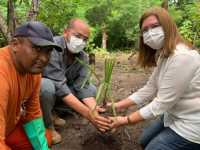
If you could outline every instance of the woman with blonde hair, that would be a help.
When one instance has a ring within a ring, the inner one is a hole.
[[[118,125],[113,117],[109,117],[112,122],[112,127],[111,132],[115,132],[120,125],[133,124],[140,121],[154,119],[158,117],[155,121],[146,128],[141,137],[141,145],[146,150],[156,150],[160,149],[175,150],[200,150],[200,71],[200,55],[189,42],[185,41],[181,36],[173,19],[165,9],[161,8],[150,8],[144,13],[140,19],[140,32],[139,55],[137,64],[142,67],[156,67],[146,85],[142,88],[127,98],[119,102],[115,103],[115,108],[117,111],[135,105],[142,106],[143,103],[151,99],[153,99],[150,103],[139,110],[125,117],[117,117]],[[156,54],[160,54],[158,59],[156,62]],[[107,106],[111,106],[110,102]]]

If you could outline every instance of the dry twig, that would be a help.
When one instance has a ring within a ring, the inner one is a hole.
[[[130,140],[131,137],[130,136],[126,130],[124,130],[129,138]]]
[[[129,61],[131,58],[132,57],[138,52],[134,51],[128,58]]]

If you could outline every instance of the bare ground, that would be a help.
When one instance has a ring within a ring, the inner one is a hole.
[[[150,123],[150,121],[145,121],[138,123],[134,125],[128,125],[120,127],[118,131],[112,134],[109,132],[104,133],[100,132],[86,119],[77,113],[72,111],[71,112],[67,112],[61,115],[61,119],[62,118],[66,119],[67,125],[62,129],[56,130],[61,134],[62,138],[62,142],[58,144],[51,147],[54,150],[142,150],[139,140],[141,135],[144,130]],[[119,101],[127,97],[137,90],[145,85],[151,74],[153,70],[142,70],[134,65],[138,56],[136,55],[127,60],[130,54],[124,54],[118,53],[114,55],[109,55],[116,60],[116,65],[115,65],[111,79],[111,84],[113,95],[115,102]],[[104,77],[104,64],[105,56],[101,55],[101,56],[96,57],[96,72],[99,76],[102,81]],[[124,109],[117,113],[118,116],[125,116],[134,112],[140,109],[138,106],[134,106]],[[98,87],[97,81],[92,82]]]

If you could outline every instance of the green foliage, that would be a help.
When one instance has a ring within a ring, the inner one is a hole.
[[[5,43],[4,38],[2,34],[0,34],[0,45],[1,47],[5,46]]]
[[[194,7],[191,9],[191,17],[193,20],[194,24],[197,28],[198,31],[200,28],[200,10],[199,12],[198,8]],[[200,6],[200,5],[198,6],[199,8]]]
[[[174,20],[176,22],[177,26],[181,26],[182,22],[183,24],[184,18],[187,18],[187,16],[182,8],[174,4],[172,4],[168,9],[168,10],[170,14]]]
[[[134,64],[133,66],[132,64],[132,69],[135,70],[136,70],[142,73],[143,72],[154,72],[152,71],[156,68],[151,67],[153,68],[147,68],[143,69],[145,68],[140,68],[140,67]]]
[[[109,58],[109,56],[110,52],[109,52],[104,48],[100,48],[97,46],[92,50],[90,52],[95,54],[95,56],[104,57]]]
[[[95,46],[94,39],[97,35],[95,28],[91,27],[90,28],[90,33],[89,42],[88,40],[87,44],[85,48],[85,51],[89,53],[91,52],[94,53],[93,50],[94,52]]]
[[[42,22],[49,27],[52,31],[53,35],[60,35],[65,27],[67,26],[69,20],[73,18],[79,18],[86,21],[90,25],[91,33],[89,41],[86,47],[86,52],[98,51],[102,44],[102,28],[105,24],[106,28],[106,33],[108,36],[107,42],[107,46],[108,52],[118,49],[123,51],[135,49],[136,51],[138,48],[138,42],[139,36],[138,32],[139,28],[139,19],[143,12],[152,7],[160,7],[164,0],[140,0],[136,1],[130,0],[44,0],[40,1],[39,14],[36,20]],[[172,0],[168,0],[168,10],[171,15],[184,36],[188,36],[191,40],[196,30],[200,30],[200,12],[195,6],[193,0],[180,0],[182,4],[190,16],[193,21],[192,29],[187,24],[188,17],[178,1]],[[18,19],[23,17],[30,9],[31,4],[32,0],[13,0],[14,4],[17,14]],[[6,21],[7,19],[7,4],[8,0],[0,1],[0,9],[3,16]],[[20,24],[27,20],[27,16],[18,23]],[[186,30],[190,28],[191,33],[187,33]],[[0,43],[2,43],[2,38],[0,38]],[[199,5],[199,1],[195,2]],[[199,39],[197,39],[198,44]]]
[[[200,47],[200,38],[198,38],[195,42],[195,46],[198,47]]]
[[[54,35],[58,35],[62,33],[63,29],[66,28],[67,25],[70,19],[74,18],[75,16],[76,9],[78,8],[80,0],[43,0],[40,5],[39,13],[40,11],[40,13],[37,18],[37,21],[41,21],[42,22],[49,27]]]
[[[192,39],[194,39],[194,31],[192,31],[192,25],[191,21],[187,20],[185,21],[184,21],[182,26],[180,28],[179,26],[179,31],[180,33],[184,38],[186,40],[189,42],[192,42]]]
[[[24,17],[24,19],[23,16],[29,11],[30,7],[29,3],[27,3],[23,1],[21,3],[19,0],[14,3],[16,4],[14,4],[17,15],[18,20],[21,20],[17,22],[19,23],[19,25],[26,21],[27,21],[28,17]],[[23,18],[23,19],[19,19],[22,18]]]
[[[108,36],[107,43],[108,52],[109,51],[114,49],[129,50],[133,48],[138,50],[138,43],[139,35],[138,33],[139,27],[138,25],[140,17],[144,11],[151,7],[159,7],[164,0],[143,0],[139,1],[125,0],[105,0],[101,1],[99,0],[95,1],[91,0],[87,1],[85,0],[81,0],[85,3],[83,5],[86,9],[85,13],[85,17],[89,23],[95,30],[96,35],[93,41],[96,44],[92,46],[96,46],[101,47],[102,41],[102,26],[105,25],[106,27],[106,32]],[[170,13],[179,27],[181,24],[187,16],[181,7],[176,2],[171,0],[169,3],[170,4],[169,9]],[[189,10],[193,5],[191,3],[187,3],[188,7],[185,9]]]
[[[196,31],[198,33],[200,29],[200,12],[199,8],[200,6],[200,2],[198,1],[196,1],[196,2],[198,6],[198,9],[197,7],[193,7],[195,6],[194,3],[191,7],[191,5],[186,5],[188,6],[190,10],[189,9],[190,16],[193,22],[192,23],[192,28],[190,29],[192,33],[192,30],[194,35]],[[200,46],[200,38],[199,33],[197,37],[197,38],[194,44],[195,46],[199,48]]]
[[[30,6],[29,1],[30,0],[20,0],[19,4],[20,2],[20,6],[22,3],[25,3],[27,7]],[[13,0],[15,2],[18,0]]]
[[[7,14],[7,1],[3,0],[4,1],[0,1],[0,10],[5,20],[6,20]]]
[[[193,21],[195,28],[196,26],[196,31],[198,34],[197,40],[195,42],[195,46],[199,48],[200,46],[200,39],[199,35],[200,27],[200,11],[198,11],[198,8],[193,9],[195,8],[193,8],[192,13],[193,11],[192,15],[193,16],[191,16],[194,21],[194,23]],[[199,6],[200,8],[200,5]]]
[[[116,0],[111,4],[113,4],[112,13],[109,17],[109,19],[107,23],[108,30],[108,40],[110,39],[114,40],[112,42],[108,42],[108,48],[113,49],[122,48],[120,47],[125,47],[129,48],[131,41],[135,41],[135,37],[137,37],[139,28],[137,28],[138,24],[139,15],[138,8],[138,1],[134,1],[128,0],[129,1],[123,0]],[[115,43],[113,42],[116,41]]]

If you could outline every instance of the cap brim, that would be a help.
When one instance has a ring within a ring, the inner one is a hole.
[[[30,42],[36,45],[41,46],[53,46],[57,51],[62,52],[62,48],[54,43],[54,42],[49,41],[41,38],[27,37],[26,37]]]

